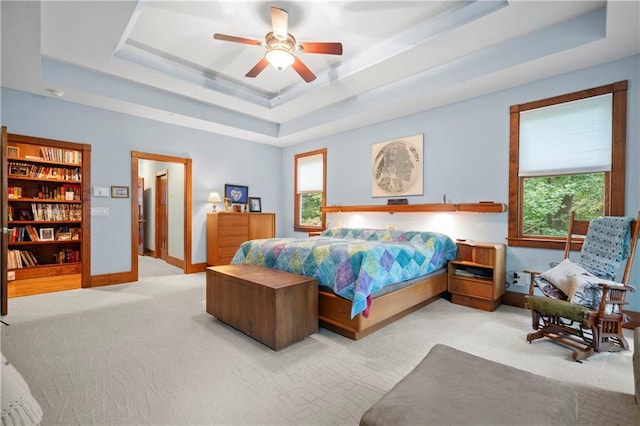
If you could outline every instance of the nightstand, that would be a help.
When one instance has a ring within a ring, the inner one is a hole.
[[[448,263],[448,290],[454,303],[493,312],[501,304],[503,295],[505,291],[505,283],[506,275],[505,264],[506,248],[504,244],[485,243],[470,241],[458,241],[456,259]]]

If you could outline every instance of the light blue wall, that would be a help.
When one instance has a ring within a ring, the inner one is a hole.
[[[7,125],[10,132],[92,144],[92,186],[129,185],[131,150],[193,158],[193,263],[205,262],[205,217],[211,206],[205,200],[211,190],[223,191],[224,182],[249,185],[250,196],[261,197],[263,210],[277,213],[277,236],[293,236],[293,155],[326,146],[328,150],[328,168],[327,191],[329,204],[383,204],[385,200],[371,197],[370,159],[372,144],[403,136],[423,133],[425,158],[424,177],[424,195],[410,198],[411,204],[441,202],[445,193],[449,202],[472,202],[481,200],[508,201],[509,106],[622,80],[629,80],[627,150],[627,214],[635,216],[640,208],[639,86],[640,80],[640,55],[629,58],[389,121],[381,117],[378,124],[283,149],[83,106],[60,100],[2,88],[2,124]],[[330,226],[349,225],[380,227],[391,225],[401,229],[439,229],[455,238],[466,238],[484,241],[504,242],[507,234],[507,214],[373,214],[347,215],[329,214]],[[96,275],[130,270],[130,205],[119,199],[93,198],[92,205],[110,207],[110,216],[92,218],[92,274]],[[507,266],[509,270],[546,270],[549,261],[556,260],[562,255],[558,251],[507,248]],[[630,310],[640,311],[640,291],[629,295]],[[640,262],[637,258],[631,281],[640,284]],[[509,290],[524,292],[523,288],[513,287]],[[113,231],[127,228],[127,233]]]
[[[283,153],[283,194],[293,194],[293,159],[295,154],[327,147],[327,205],[386,204],[386,199],[372,198],[371,169],[371,145],[382,141],[415,134],[424,134],[424,196],[408,197],[411,204],[442,202],[444,193],[450,203],[486,201],[508,202],[509,106],[629,79],[628,103],[626,206],[626,213],[635,217],[640,209],[640,179],[639,116],[640,55],[629,58],[434,109],[389,121],[382,121],[378,124],[286,148]],[[359,214],[328,214],[329,226],[367,226],[381,228],[391,225],[399,229],[440,230],[455,238],[506,243],[508,221],[507,214],[394,214],[363,213]],[[548,263],[563,257],[560,251],[519,248],[507,248],[507,270],[548,270]],[[286,196],[283,208],[286,236],[293,236],[293,200]],[[630,310],[640,311],[640,291],[629,295]],[[631,281],[640,284],[640,253],[636,258]],[[511,291],[526,292],[524,287],[510,287]]]
[[[130,185],[131,165],[131,150],[193,159],[193,175],[192,262],[197,263],[206,262],[205,226],[206,214],[212,207],[206,202],[209,192],[216,190],[222,193],[225,183],[248,185],[250,196],[261,197],[263,211],[276,213],[277,220],[276,229],[283,229],[280,223],[282,199],[280,184],[282,180],[282,157],[280,148],[246,141],[80,105],[65,101],[2,88],[2,124],[7,126],[8,132],[90,144],[92,148],[91,177],[92,186]],[[108,207],[110,215],[105,217],[93,216],[91,226],[91,274],[98,275],[131,270],[131,211],[130,200],[94,197],[91,201],[93,207]]]

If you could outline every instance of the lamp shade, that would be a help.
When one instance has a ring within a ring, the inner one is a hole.
[[[219,192],[211,192],[208,197],[208,202],[213,203],[217,203],[222,201],[221,197]]]
[[[283,70],[294,63],[295,59],[291,52],[285,49],[275,47],[271,49],[266,52],[265,56],[268,62],[274,67],[279,70]]]

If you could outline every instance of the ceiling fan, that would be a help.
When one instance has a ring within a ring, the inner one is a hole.
[[[272,6],[271,11],[272,31],[266,34],[264,42],[256,40],[216,33],[212,35],[214,39],[245,44],[261,46],[267,48],[264,56],[245,76],[253,79],[270,64],[280,71],[290,66],[308,83],[316,79],[315,75],[295,54],[296,50],[305,53],[343,55],[342,43],[332,42],[297,42],[293,35],[288,32],[288,11]]]

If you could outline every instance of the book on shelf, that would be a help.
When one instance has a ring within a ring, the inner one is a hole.
[[[28,225],[25,227],[29,236],[32,242],[33,241],[39,241],[39,237],[38,233],[32,225]]]
[[[63,249],[58,252],[53,254],[54,263],[69,263],[80,262],[80,251],[71,249]]]
[[[27,250],[20,250],[17,249],[13,250],[9,250],[7,258],[7,269],[19,269],[23,268],[39,266],[39,264],[36,258],[31,251]]]
[[[22,260],[22,264],[26,266],[24,267],[31,267],[35,266],[31,261],[30,257],[29,256],[26,251],[20,251],[21,258]]]
[[[81,153],[78,151],[58,148],[48,147],[41,147],[41,153],[43,158],[48,161],[62,162],[74,164],[81,164]]]
[[[33,265],[35,266],[39,266],[39,264],[36,257],[35,256],[32,252],[27,250],[26,252],[30,258]]]
[[[12,242],[17,242],[30,241],[25,239],[25,236],[28,235],[28,234],[25,227],[12,227],[14,228],[9,228],[8,232],[9,236],[9,242],[14,243]]]

